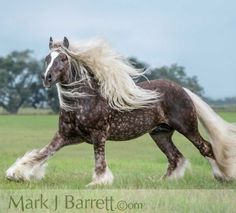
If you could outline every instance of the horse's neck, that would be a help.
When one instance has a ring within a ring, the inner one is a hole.
[[[88,78],[86,79],[80,79],[82,78],[80,74],[77,74],[76,70],[75,70],[74,66],[71,66],[71,75],[72,75],[70,79],[72,79],[72,82],[68,82],[68,84],[72,83],[72,84],[76,82],[81,82],[81,84],[77,84],[79,85],[76,87],[80,87],[82,89],[87,87],[91,87],[94,91],[94,89],[98,89],[99,87],[95,79],[93,74],[90,74],[93,72],[88,72]],[[85,66],[86,70],[90,71],[90,70],[87,66],[86,68]]]
[[[99,86],[96,81],[94,77],[89,73],[88,77],[87,78],[83,78],[83,76],[79,75],[78,76],[76,72],[72,72],[75,70],[71,70],[72,74],[68,79],[68,82],[58,83],[58,87],[59,99],[61,107],[67,105],[66,107],[71,106],[77,108],[82,108],[87,105],[92,105],[97,96],[100,96],[99,90]]]
[[[72,114],[76,113],[76,115],[83,114],[84,114],[85,111],[89,112],[93,109],[96,104],[99,99],[100,101],[100,94],[97,89],[93,88],[86,82],[85,82],[79,86],[77,85],[70,88],[67,87],[69,86],[62,85],[58,85],[58,96],[60,104],[60,108],[66,112],[70,114]],[[73,96],[73,92],[75,92],[76,93],[74,97]],[[69,96],[67,92],[71,93],[70,94]],[[67,107],[64,106],[67,105]],[[64,92],[61,91],[63,90]]]
[[[74,82],[73,81],[70,87],[70,84],[59,84],[60,88],[64,91],[68,91],[69,92],[73,91],[75,92],[91,94],[91,95],[97,93],[98,89],[97,83],[96,85],[94,82],[87,83],[89,82],[83,81],[82,82],[76,83],[73,85]]]

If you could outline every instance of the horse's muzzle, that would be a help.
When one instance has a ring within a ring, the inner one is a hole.
[[[50,73],[45,76],[44,74],[41,74],[41,76],[43,83],[44,87],[49,88],[51,87],[52,83],[52,76]]]

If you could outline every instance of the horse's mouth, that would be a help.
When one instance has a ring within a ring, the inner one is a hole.
[[[43,81],[43,86],[46,88],[51,88],[52,84],[52,83],[47,82]]]
[[[54,80],[50,82],[48,81],[43,81],[43,86],[46,88],[50,88],[58,82],[58,80]]]

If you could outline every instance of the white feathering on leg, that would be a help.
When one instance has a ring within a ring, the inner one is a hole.
[[[224,174],[222,173],[215,160],[211,158],[207,157],[206,158],[209,162],[212,168],[213,174],[215,178],[225,180],[226,178]]]
[[[109,168],[107,166],[105,172],[99,175],[98,175],[94,172],[92,180],[93,181],[86,186],[101,185],[111,185],[113,182],[113,175]]]
[[[39,180],[43,178],[45,173],[45,169],[46,165],[45,162],[47,158],[43,158],[39,160],[36,158],[40,157],[40,154],[38,150],[32,150],[31,152],[27,152],[23,157],[17,159],[15,163],[6,171],[6,178],[10,180],[19,181],[21,180],[24,181]]]
[[[167,178],[171,180],[175,179],[179,179],[183,177],[187,168],[190,168],[191,166],[188,160],[184,158],[181,158],[177,164],[177,165],[176,169],[172,172],[170,176],[167,176]]]

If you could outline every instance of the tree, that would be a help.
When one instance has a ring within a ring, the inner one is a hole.
[[[59,104],[57,92],[55,87],[47,90],[43,87],[42,81],[40,75],[44,70],[43,60],[39,61],[35,60],[31,55],[31,50],[26,50],[24,51],[14,51],[5,57],[0,57],[0,106],[10,113],[17,113],[21,106],[30,106],[35,108],[42,107],[50,107],[55,112],[59,112]],[[198,83],[196,76],[190,77],[186,75],[184,67],[175,64],[168,67],[167,66],[151,69],[148,64],[133,57],[128,59],[131,64],[138,69],[146,71],[145,76],[147,77],[141,77],[135,81],[140,82],[146,80],[146,78],[151,79],[168,79],[176,82],[183,86],[188,88],[201,95],[203,91],[202,87]]]
[[[128,59],[129,63],[133,65],[136,69],[143,69],[144,71],[150,66],[148,64],[142,61],[141,61],[134,57],[129,57]]]
[[[203,95],[203,88],[199,85],[198,80],[196,76],[188,77],[183,66],[179,66],[176,64],[174,64],[169,67],[168,66],[164,66],[159,68],[156,68],[150,71],[151,72],[147,74],[147,76],[150,80],[155,79],[165,79],[173,81],[179,84],[184,87],[186,87],[193,91],[197,94],[201,96]]]
[[[0,57],[0,106],[4,108],[7,111],[11,113],[17,113],[20,107],[25,103],[31,98],[33,97],[33,94],[37,93],[38,85],[37,87],[38,81],[38,76],[42,69],[41,65],[35,60],[31,57],[31,51],[27,50],[23,51],[14,51],[5,57]]]
[[[146,70],[145,76],[150,80],[157,79],[165,79],[173,81],[179,84],[184,87],[188,88],[196,93],[201,96],[203,95],[203,88],[199,85],[198,80],[196,76],[188,77],[183,66],[178,66],[177,64],[173,64],[170,66],[163,66],[159,68],[149,68],[149,67],[146,63],[142,62],[135,58],[129,58],[130,63],[136,68]],[[137,81],[140,82],[146,80],[144,76]]]

